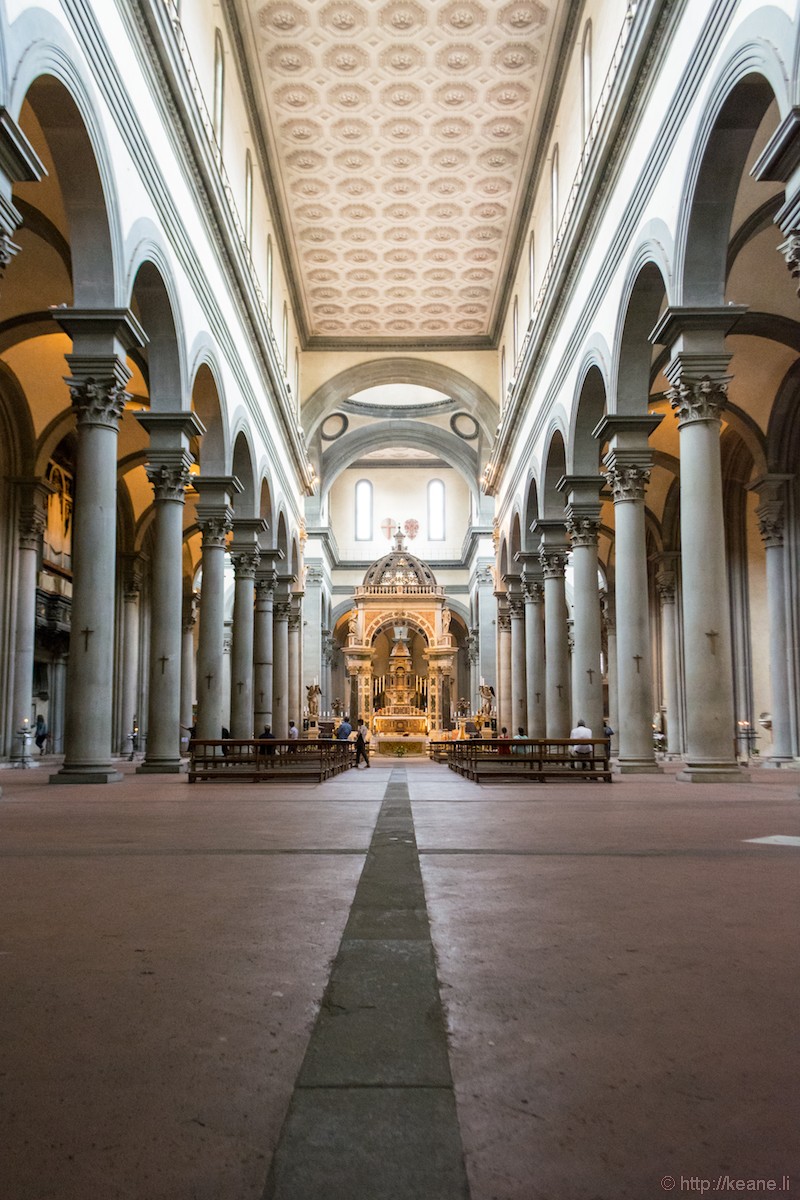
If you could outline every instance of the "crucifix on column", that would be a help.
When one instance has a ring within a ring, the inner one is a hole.
[[[88,641],[89,637],[93,634],[94,630],[87,627],[80,631],[81,636],[84,636],[84,652],[88,652]]]
[[[706,631],[705,636],[709,639],[711,647],[711,652],[714,656],[716,653],[715,645],[716,639],[719,635],[718,631],[714,630],[709,630],[711,631]]]

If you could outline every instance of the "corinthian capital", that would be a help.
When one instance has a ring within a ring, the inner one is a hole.
[[[168,501],[184,503],[185,499],[185,492],[189,479],[188,461],[172,463],[153,463],[146,468],[146,474],[154,489],[154,496],[156,501]]]
[[[792,278],[796,282],[798,295],[800,295],[800,230],[795,229],[790,231],[785,241],[779,245],[778,250],[783,254],[788,269]]]
[[[656,585],[659,597],[662,605],[674,604],[676,597],[676,577],[674,572],[665,570],[657,572],[656,579]]]
[[[760,503],[756,511],[760,532],[765,548],[781,547],[784,543],[784,506],[781,500],[771,500]]]
[[[701,379],[695,380],[683,377],[666,392],[666,396],[677,416],[679,425],[701,421],[718,421],[727,403],[727,379],[713,379],[705,374]]]
[[[6,269],[10,264],[16,254],[19,252],[20,248],[17,244],[13,242],[10,236],[6,231],[0,234],[0,278],[2,278]]]
[[[646,488],[650,476],[650,468],[631,464],[618,464],[608,468],[604,473],[612,493],[614,503],[633,502],[643,502]]]
[[[46,523],[46,517],[43,508],[30,506],[23,508],[19,515],[18,525],[19,545],[20,549],[31,550],[38,550]]]
[[[600,527],[599,517],[573,515],[568,518],[565,524],[573,547],[593,547],[597,545]]]
[[[563,578],[568,560],[568,554],[566,549],[543,548],[540,552],[539,558],[545,579],[556,579]]]
[[[202,533],[202,550],[213,548],[225,548],[228,535],[232,527],[232,522],[230,516],[222,515],[208,517],[200,522],[200,526]]]
[[[260,554],[257,550],[233,551],[231,555],[235,579],[249,579],[254,580],[255,576],[260,560]]]
[[[115,377],[98,380],[92,376],[82,378],[70,376],[65,378],[77,416],[78,424],[99,426],[117,430],[129,394],[124,389],[124,382]]]

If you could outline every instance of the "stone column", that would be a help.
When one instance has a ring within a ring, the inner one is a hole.
[[[525,606],[522,591],[511,593],[509,601],[510,631],[511,681],[511,716],[508,728],[512,738],[520,727],[527,733],[528,725],[525,669],[526,665],[525,616]]]
[[[565,481],[569,495],[567,510],[567,530],[571,539],[572,552],[574,613],[573,618],[574,649],[573,654],[573,722],[582,719],[597,737],[602,736],[604,712],[601,665],[602,626],[598,576],[598,538],[600,526],[600,507],[597,500],[590,501],[587,494],[590,488],[597,495],[601,481],[597,477],[583,487],[568,477]]]
[[[498,681],[497,696],[497,723],[498,733],[503,726],[509,728],[512,717],[511,643],[511,620],[509,608],[505,593],[497,593],[497,677]]]
[[[137,554],[126,555],[123,571],[123,631],[122,676],[120,722],[120,749],[122,753],[130,752],[131,746],[130,736],[133,730],[137,715],[139,687],[140,619],[140,599],[142,587],[142,562]]]
[[[53,314],[73,342],[73,353],[66,356],[71,373],[67,381],[77,419],[76,490],[73,514],[71,632],[66,694],[65,759],[61,770],[49,778],[51,783],[102,783],[119,781],[122,777],[111,764],[113,687],[118,428],[127,397],[123,387],[131,375],[124,361],[127,350],[144,344],[145,336],[132,314],[122,310],[57,310]]]
[[[288,628],[291,605],[285,594],[273,604],[274,624],[273,667],[273,732],[278,739],[288,737],[289,707],[289,638]]]
[[[263,561],[256,573],[256,596],[254,642],[254,727],[257,735],[266,725],[272,726],[273,682],[273,602],[277,575],[272,565],[265,566]]]
[[[197,506],[197,519],[202,535],[202,573],[197,661],[197,737],[216,739],[221,735],[225,700],[223,662],[225,629],[225,601],[224,578],[227,538],[232,526],[231,494],[242,491],[241,484],[233,477],[205,477],[201,475],[192,480],[200,496]]]
[[[51,489],[44,479],[33,479],[20,482],[21,491],[18,526],[18,568],[16,617],[14,647],[14,672],[13,711],[14,733],[20,727],[23,719],[32,720],[33,675],[36,622],[36,597],[41,541],[46,521],[46,501]],[[14,760],[22,756],[21,739],[14,737],[11,742],[10,758]]]
[[[765,549],[767,600],[769,619],[769,653],[773,750],[765,761],[775,766],[793,761],[791,740],[786,601],[785,594],[784,504],[782,496],[784,486],[793,476],[772,474],[763,476],[748,486],[752,490],[757,491],[761,500],[757,510],[759,529]]]
[[[688,782],[741,782],[744,777],[737,763],[729,591],[726,559],[720,442],[721,415],[727,403],[727,366],[731,356],[725,352],[725,335],[746,310],[732,305],[719,308],[667,309],[650,338],[669,347],[671,358],[664,372],[672,386],[666,394],[677,417],[680,440],[680,465],[681,563],[686,710],[687,766],[677,779]]]
[[[476,575],[478,598],[478,620],[479,624],[478,647],[479,654],[478,665],[478,680],[494,687],[496,704],[499,699],[499,680],[497,674],[498,633],[496,624],[497,612],[497,605],[493,594],[494,584],[492,573],[488,565],[481,565],[478,569]]]
[[[619,715],[617,661],[616,615],[613,594],[608,593],[603,603],[603,618],[605,625],[607,645],[608,720],[613,733],[610,739],[610,748],[612,755],[617,756],[619,751]]]
[[[232,543],[230,548],[235,577],[232,653],[231,658],[231,683],[230,730],[232,738],[252,738],[254,733],[253,676],[254,650],[254,593],[256,572],[260,561],[259,534],[265,532],[265,522],[259,519],[235,518]]]
[[[544,592],[543,583],[533,569],[526,569],[524,576],[525,618],[527,726],[526,731],[530,738],[543,738],[546,734],[546,714],[545,691],[546,683],[544,609]]]
[[[323,573],[321,565],[315,561],[305,565],[304,594],[302,609],[303,624],[301,628],[302,670],[300,682],[300,698],[302,705],[306,706],[307,687],[312,685],[315,680],[322,689],[323,695],[319,698],[324,699],[324,684],[323,649],[325,632],[322,621],[322,597]],[[320,711],[325,707],[320,703]]]
[[[203,425],[192,412],[141,413],[136,418],[150,435],[150,449],[147,476],[154,488],[155,532],[151,576],[151,617],[147,739],[145,760],[137,769],[138,773],[177,773],[183,769],[180,750],[183,583],[183,516],[190,466],[193,460],[189,452],[189,438],[205,432]]]
[[[664,700],[667,716],[667,753],[670,758],[679,757],[683,752],[683,733],[680,706],[678,663],[678,647],[676,601],[676,579],[674,571],[663,566],[657,573],[656,582],[661,608],[662,654],[662,665],[664,681]]]
[[[180,721],[181,729],[181,745],[182,751],[186,749],[188,742],[188,729],[193,725],[193,714],[196,691],[195,664],[195,649],[194,630],[197,618],[197,596],[193,591],[184,601],[182,629]]]
[[[611,451],[604,460],[615,506],[616,605],[619,726],[619,767],[625,773],[654,772],[659,770],[654,757],[652,722],[653,698],[644,501],[645,489],[650,473],[649,461],[638,464],[620,456],[621,452]]]
[[[465,648],[467,659],[469,713],[475,712],[478,705],[478,692],[479,680],[477,669],[479,650],[479,640],[477,627],[471,627],[465,642]]]
[[[644,498],[652,460],[647,440],[663,419],[658,415],[616,415],[604,417],[593,433],[601,442],[608,439],[610,448],[604,459],[605,474],[613,496],[615,520],[615,612],[617,651],[618,726],[612,726],[618,732],[620,772],[628,773],[659,772],[654,755],[652,721],[654,706],[652,675],[652,648],[650,622]]]
[[[232,738],[252,738],[254,717],[253,694],[254,606],[255,577],[259,559],[258,551],[234,550],[231,554],[235,577],[232,654],[231,661],[231,721],[230,730]]]
[[[545,680],[546,736],[557,738],[567,737],[570,731],[569,686],[570,667],[568,642],[565,579],[567,556],[563,522],[535,522],[536,530],[542,532],[542,546],[540,552],[540,561],[544,578],[545,636]]]
[[[295,721],[298,729],[302,729],[303,707],[301,703],[300,682],[301,661],[300,646],[300,641],[302,613],[301,602],[293,597],[291,603],[288,621],[288,718]]]

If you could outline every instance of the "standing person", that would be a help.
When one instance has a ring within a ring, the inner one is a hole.
[[[370,768],[369,756],[367,746],[369,738],[369,732],[368,728],[364,723],[363,718],[359,716],[356,740],[355,744],[356,750],[356,756],[355,765],[358,770],[360,759],[363,757],[366,769]]]
[[[39,750],[41,755],[43,754],[48,734],[48,729],[43,714],[38,714],[36,720],[34,741]]]
[[[288,735],[289,740],[293,741],[297,741],[299,738],[299,731],[294,721],[290,720],[289,722]]]
[[[349,717],[345,715],[336,732],[336,738],[343,741],[348,740],[352,732],[352,727],[349,722]]]

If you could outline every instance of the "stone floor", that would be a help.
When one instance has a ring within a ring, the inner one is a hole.
[[[7,1200],[295,1200],[449,1200],[652,1200],[673,1190],[800,1197],[800,1039],[798,1035],[800,827],[797,772],[759,770],[739,786],[679,784],[671,777],[628,776],[612,784],[474,785],[428,762],[375,759],[372,768],[316,786],[190,786],[181,778],[136,776],[125,762],[123,783],[93,788],[49,787],[45,769],[0,772],[0,1199]],[[320,1104],[305,1127],[292,1122],[316,1077]],[[334,1036],[326,1019],[343,1012],[356,1039]],[[395,982],[393,962],[427,973]],[[408,815],[394,828],[391,804],[400,795]],[[440,1170],[438,1146],[452,1149],[451,1168]],[[396,1166],[403,1154],[416,1161],[413,1177]],[[418,943],[397,950],[413,924]],[[337,1121],[349,1104],[348,1133]],[[795,843],[753,841],[779,835]]]

